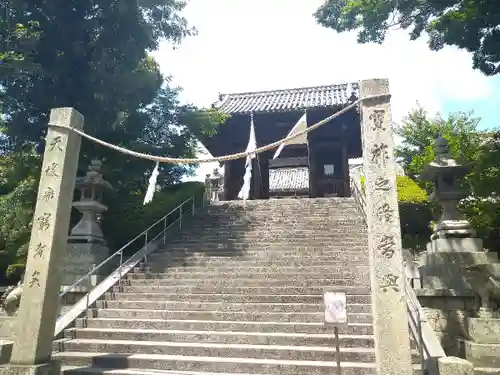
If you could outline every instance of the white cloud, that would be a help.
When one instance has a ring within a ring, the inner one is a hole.
[[[355,33],[340,34],[317,25],[312,14],[324,0],[191,0],[183,13],[190,23],[199,29],[199,35],[185,40],[176,51],[166,43],[154,54],[165,74],[173,74],[173,83],[185,88],[181,99],[200,105],[208,106],[217,99],[219,92],[236,92],[297,87],[354,81],[370,78],[389,78],[392,93],[393,117],[397,121],[416,105],[417,101],[431,112],[440,110],[444,100],[477,100],[488,96],[492,89],[487,78],[471,68],[471,57],[468,53],[449,47],[439,52],[429,51],[424,38],[411,43],[404,32],[393,30],[383,45],[357,45]],[[200,171],[201,176],[212,170],[214,166],[209,166]]]

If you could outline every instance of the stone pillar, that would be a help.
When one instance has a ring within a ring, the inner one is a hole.
[[[391,126],[391,118],[390,97],[378,99],[367,99],[360,104],[362,133],[364,137],[363,158],[365,177],[368,235],[374,328],[377,364],[377,375],[412,375],[412,365],[407,311],[405,302],[404,275],[402,256],[400,222],[397,196],[393,133]],[[361,81],[360,93],[362,98],[374,95],[389,94],[389,85],[386,79]]]
[[[59,373],[60,369],[57,363],[51,362],[52,343],[54,336],[54,329],[59,307],[59,295],[61,284],[61,271],[65,257],[69,226],[69,222],[79,154],[81,137],[68,128],[83,129],[83,116],[72,108],[58,108],[51,111],[39,186],[38,195],[34,216],[23,287],[23,294],[18,314],[12,354],[10,363],[2,369],[2,374],[30,375]]]

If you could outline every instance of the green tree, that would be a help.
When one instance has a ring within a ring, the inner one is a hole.
[[[398,28],[410,29],[410,39],[415,40],[425,34],[429,36],[428,46],[432,50],[441,50],[445,45],[456,46],[473,54],[473,68],[481,70],[486,76],[500,73],[500,9],[496,0],[407,0],[403,1],[391,0],[325,0],[324,4],[316,11],[315,16],[318,22],[322,25],[340,32],[358,30],[358,43],[382,43],[390,29]]]
[[[461,208],[468,218],[478,231],[478,235],[485,239],[485,243],[488,248],[496,250],[500,244],[500,208],[496,198],[500,196],[500,151],[498,143],[491,133],[482,132],[477,129],[480,120],[474,117],[472,113],[455,113],[444,119],[440,117],[430,118],[424,109],[418,108],[410,113],[396,128],[396,134],[402,138],[402,143],[396,150],[396,156],[400,158],[406,173],[416,180],[416,182],[430,193],[433,188],[433,184],[421,182],[418,178],[424,167],[435,158],[434,145],[435,139],[440,135],[444,136],[449,142],[452,155],[460,163],[470,164],[471,170],[464,180],[465,186],[470,189],[471,196],[460,204]]]
[[[169,79],[162,76],[157,63],[147,52],[156,49],[162,39],[178,45],[185,36],[194,35],[195,31],[180,14],[186,3],[180,0],[45,0],[34,2],[22,2],[15,0],[0,0],[0,122],[2,135],[0,141],[0,269],[12,265],[22,265],[32,217],[49,111],[56,107],[74,107],[85,116],[85,132],[110,143],[141,152],[176,157],[193,157],[197,137],[213,133],[216,125],[223,120],[223,116],[213,110],[199,110],[193,106],[180,104],[178,100],[179,89],[169,85]],[[91,158],[103,158],[105,176],[116,188],[114,194],[141,198],[154,163],[123,155],[84,139],[80,156],[80,174],[84,173]],[[187,166],[162,166],[159,182],[162,186],[178,181],[183,174],[191,172],[192,168]]]

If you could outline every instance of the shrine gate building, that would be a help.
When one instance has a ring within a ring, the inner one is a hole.
[[[301,197],[350,196],[349,181],[349,159],[361,157],[361,128],[358,108],[355,107],[317,129],[308,133],[305,144],[285,146],[278,158],[272,160],[276,149],[260,153],[253,161],[250,195],[251,199],[266,199],[276,197]],[[359,83],[352,83],[279,90],[241,93],[221,94],[213,107],[230,115],[229,119],[218,127],[216,135],[201,141],[214,157],[245,151],[249,139],[251,119],[253,114],[255,134],[258,148],[286,137],[305,112],[308,127],[332,115],[359,98]],[[223,200],[235,200],[242,186],[245,169],[245,159],[238,159],[224,162],[224,175]]]

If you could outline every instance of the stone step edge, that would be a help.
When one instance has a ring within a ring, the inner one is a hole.
[[[323,299],[323,295],[319,294],[286,294],[272,295],[260,294],[256,295],[264,298],[271,298],[280,297],[289,298],[293,297],[308,298],[317,298],[321,300]],[[183,295],[185,298],[189,298],[189,296],[215,296],[213,295],[230,297],[239,296],[245,296],[248,294],[240,293],[220,293],[216,294],[208,293],[187,293]],[[109,292],[118,295],[132,295],[141,294],[163,296],[171,296],[178,295],[175,293],[163,293],[149,292],[145,293],[131,292]],[[367,293],[368,294],[347,294],[347,298],[352,297],[371,297],[371,294]]]
[[[278,302],[274,303],[262,302],[229,302],[225,301],[205,302],[193,301],[165,300],[161,301],[149,300],[102,300],[102,302],[109,303],[107,302],[116,303],[132,303],[143,304],[147,303],[158,304],[175,304],[179,305],[183,304],[187,305],[192,304],[204,305],[203,304],[238,306],[268,306],[275,306],[296,307],[300,306],[313,307],[320,307],[322,312],[324,308],[323,301],[316,303],[282,303]],[[352,307],[371,306],[371,303],[347,303],[347,308]],[[171,310],[159,309],[145,309],[123,308],[127,310],[142,311],[169,311]],[[211,312],[211,310],[200,310],[202,311]],[[183,310],[173,310],[176,311],[185,311]],[[199,309],[194,311],[200,311]],[[218,312],[220,310],[214,310]]]
[[[116,358],[125,359],[148,360],[177,361],[208,362],[231,363],[263,364],[274,365],[285,365],[327,367],[336,368],[336,362],[324,361],[285,360],[269,359],[218,357],[196,356],[169,355],[153,354],[137,354],[123,353],[125,354],[109,353],[79,352],[60,352],[53,355],[56,360],[58,357],[69,358],[77,358],[86,357],[90,359],[100,357],[109,359]],[[341,367],[374,368],[377,364],[368,362],[341,362]]]
[[[192,371],[172,370],[161,370],[161,373],[157,370],[139,369],[130,368],[124,369],[111,369],[92,367],[70,366],[62,366],[61,368],[62,372],[67,371],[73,371],[86,372],[92,374],[110,374],[145,375],[157,375],[161,374],[180,375],[247,375],[265,375],[263,374],[247,374],[241,373],[203,372]]]
[[[92,310],[118,311],[142,312],[146,312],[183,313],[204,313],[208,314],[213,313],[217,314],[221,313],[228,314],[253,314],[278,315],[306,314],[304,315],[320,315],[324,314],[324,311],[312,312],[284,312],[262,311],[253,312],[241,311],[231,311],[209,310],[174,310],[152,309],[143,309],[121,308],[98,308]],[[367,313],[363,313],[347,312],[347,315],[354,315],[358,316],[363,315],[372,316],[372,312]]]
[[[97,345],[97,344],[116,345],[131,345],[145,347],[164,347],[181,348],[220,349],[265,350],[287,351],[320,352],[330,352],[335,353],[336,349],[334,347],[320,346],[307,346],[277,345],[271,344],[267,345],[257,344],[228,344],[218,343],[196,342],[179,342],[157,341],[118,340],[94,339],[61,339],[62,343]],[[361,348],[341,347],[340,351],[344,353],[375,353],[375,348]]]
[[[138,333],[147,334],[173,334],[184,335],[182,334],[205,335],[232,336],[245,336],[268,337],[306,338],[316,338],[335,339],[335,334],[303,333],[293,333],[271,332],[257,332],[235,331],[224,331],[176,330],[143,329],[111,328],[71,328],[65,331],[68,332],[76,332],[81,331],[111,333],[130,333],[134,334]],[[373,339],[374,335],[342,334],[338,334],[338,339]]]
[[[121,318],[105,318],[102,317],[98,318],[88,318],[88,320],[100,321],[123,322],[149,322],[184,323],[189,323],[212,324],[226,324],[255,325],[290,325],[294,326],[298,325],[325,326],[325,324],[320,322],[272,322],[264,321],[266,322],[254,321],[228,321],[222,320],[218,321],[210,320],[197,320],[189,319],[185,320],[173,319],[151,319],[147,318],[141,319],[133,318],[129,319]],[[372,323],[349,322],[346,326],[359,327],[371,327]]]

